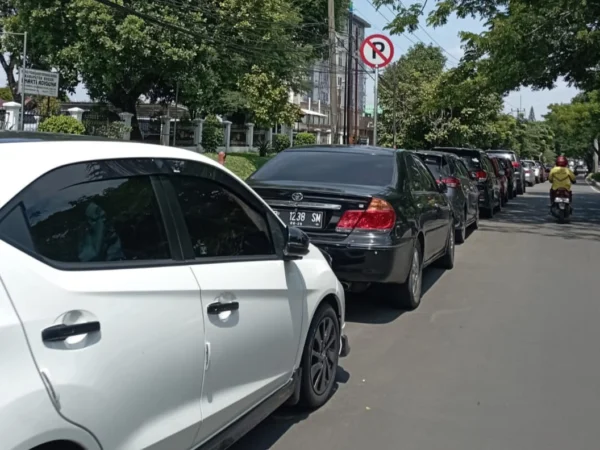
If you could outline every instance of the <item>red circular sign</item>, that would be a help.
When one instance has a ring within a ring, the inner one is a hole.
[[[362,61],[368,66],[372,68],[381,68],[387,66],[392,61],[394,54],[394,47],[392,41],[386,36],[379,34],[374,34],[365,38],[361,45],[360,50]]]

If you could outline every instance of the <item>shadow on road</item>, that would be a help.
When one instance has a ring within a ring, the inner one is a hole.
[[[308,418],[312,412],[296,407],[292,407],[282,406],[255,428],[250,431],[239,441],[230,448],[230,450],[266,450],[271,448],[290,428]],[[332,397],[336,394],[340,384],[345,384],[350,378],[350,374],[339,365],[336,375],[336,383],[333,390]]]
[[[480,227],[482,231],[498,232],[511,234],[516,233],[522,233],[576,240],[589,240],[600,241],[600,194],[592,191],[583,180],[578,180],[578,184],[574,186],[573,204],[574,212],[570,222],[565,224],[558,224],[555,218],[549,214],[549,195],[546,190],[551,186],[547,183],[537,186],[526,194],[510,201],[505,209],[491,220],[481,221]]]
[[[386,324],[392,322],[406,312],[402,310],[394,308],[388,298],[375,289],[370,289],[362,294],[347,294],[346,301],[346,321],[351,323],[374,324]],[[423,276],[422,295],[423,297],[443,274],[445,270],[433,267],[429,267],[424,270]]]

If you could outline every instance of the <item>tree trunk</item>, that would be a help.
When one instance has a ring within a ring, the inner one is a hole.
[[[125,112],[133,113],[131,124],[132,129],[131,134],[131,140],[141,141],[142,138],[137,119],[137,103],[141,93],[132,94],[131,92],[127,93],[126,93],[121,90],[107,94],[107,100],[115,107]]]
[[[0,64],[4,70],[6,75],[7,80],[7,84],[10,89],[13,96],[13,100],[16,101],[19,99],[18,82],[14,75],[15,59],[10,54],[9,61],[6,60],[3,54],[0,54]]]

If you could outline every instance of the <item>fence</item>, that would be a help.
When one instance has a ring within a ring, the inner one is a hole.
[[[92,110],[83,112],[81,121],[85,128],[87,135],[106,135],[106,131],[111,124],[115,122],[121,122],[121,118],[116,112],[109,110]]]

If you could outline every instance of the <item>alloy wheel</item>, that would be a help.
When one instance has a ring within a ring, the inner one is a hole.
[[[336,343],[339,339],[334,322],[331,317],[324,317],[317,327],[313,339],[311,347],[310,381],[315,394],[320,395],[326,392],[335,375],[336,361]]]
[[[420,304],[421,286],[421,281],[420,258],[418,248],[414,248],[410,274],[410,287],[413,298],[415,304]]]

